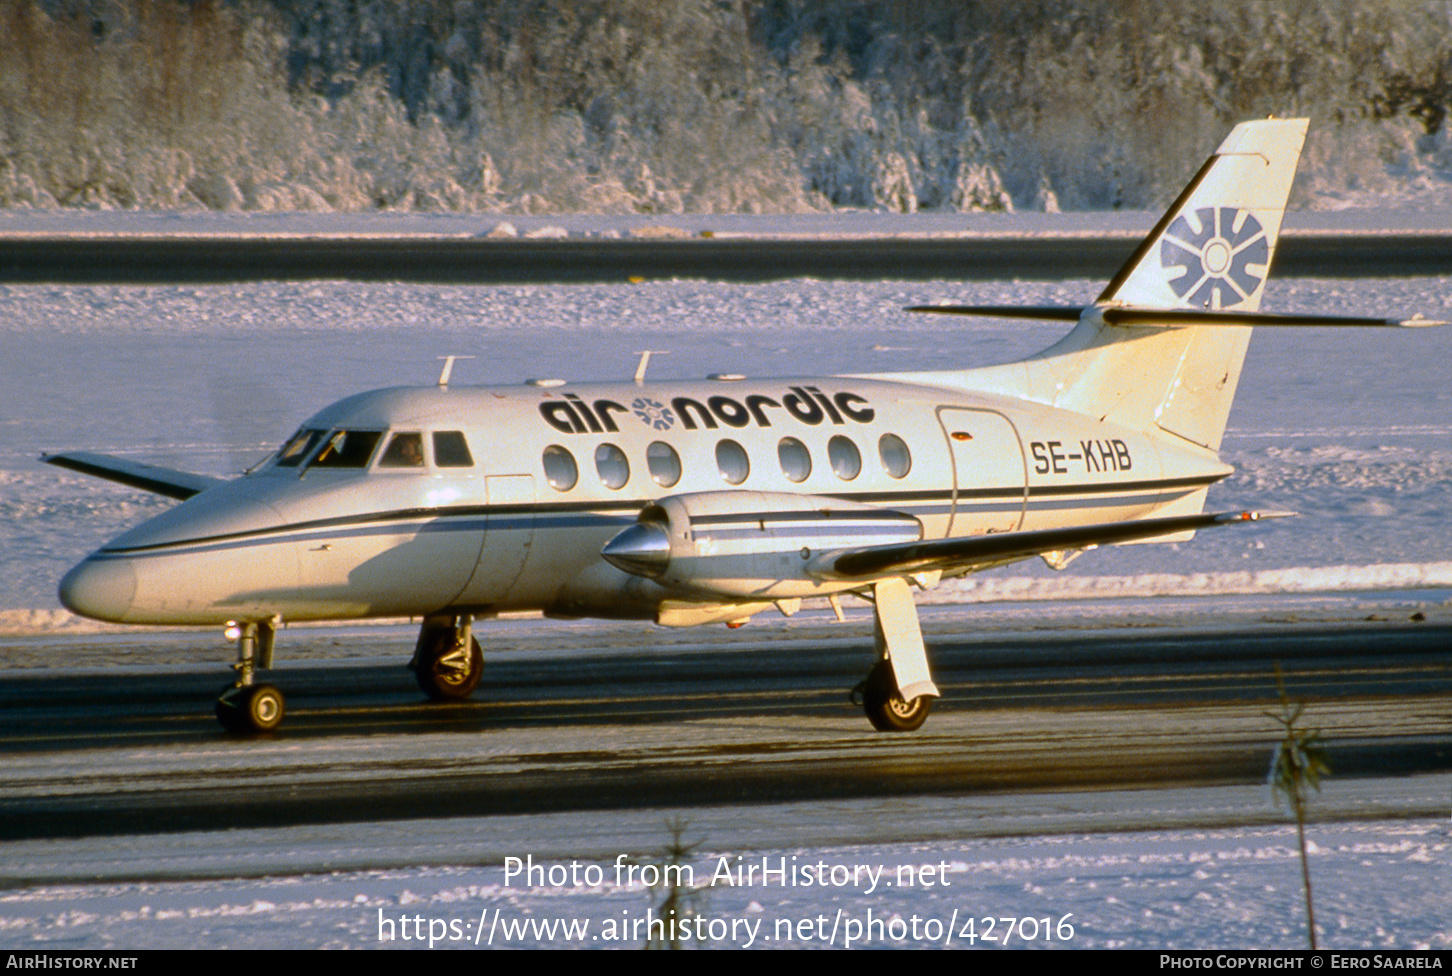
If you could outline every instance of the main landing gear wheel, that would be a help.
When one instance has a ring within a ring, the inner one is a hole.
[[[876,730],[886,732],[904,732],[915,731],[923,725],[929,716],[933,701],[932,696],[921,696],[909,701],[904,701],[897,688],[896,681],[890,662],[883,660],[874,665],[868,676],[861,686],[862,703],[868,719]]]
[[[235,734],[253,734],[273,731],[281,724],[285,709],[283,694],[274,686],[263,684],[246,686],[228,686],[216,702],[215,710],[217,718],[226,731]]]
[[[415,673],[420,688],[430,698],[436,701],[460,701],[468,698],[480,683],[483,671],[483,659],[482,650],[477,640],[470,636],[466,646],[456,630],[443,629],[425,634],[420,640],[415,663]]]

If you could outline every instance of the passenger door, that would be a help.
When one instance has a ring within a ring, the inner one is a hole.
[[[953,512],[947,535],[965,536],[1014,531],[1022,524],[1026,502],[1027,473],[1023,448],[1016,429],[1004,415],[987,410],[941,406],[938,412],[953,461],[954,491]]]

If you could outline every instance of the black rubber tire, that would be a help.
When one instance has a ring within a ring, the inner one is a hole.
[[[272,732],[280,726],[285,712],[285,700],[279,689],[271,685],[263,684],[239,688],[229,687],[217,701],[215,711],[219,722],[228,733],[242,735]]]
[[[931,711],[933,696],[921,696],[907,703],[899,695],[890,662],[880,661],[873,667],[864,684],[862,691],[864,711],[875,730],[885,732],[908,732],[917,730],[925,723]]]
[[[482,651],[477,639],[471,638],[468,653],[457,647],[456,633],[448,628],[432,631],[421,637],[414,666],[417,681],[420,688],[430,699],[437,701],[461,701],[470,697],[481,681],[484,667]]]

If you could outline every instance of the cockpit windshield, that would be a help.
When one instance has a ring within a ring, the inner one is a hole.
[[[299,466],[302,462],[311,452],[323,435],[325,431],[313,429],[300,429],[285,443],[276,455],[276,466],[294,468]]]
[[[433,464],[441,468],[467,468],[473,466],[473,459],[463,433],[459,431],[436,431],[431,433],[415,431],[394,432],[371,430],[329,430],[304,427],[293,434],[273,456],[275,467],[308,470],[314,467],[356,469],[368,467],[386,436],[388,443],[376,462],[381,469],[413,468],[425,469],[430,461],[425,447],[432,444]]]
[[[380,431],[355,431],[337,430],[328,434],[321,448],[311,462],[308,468],[362,468],[367,466],[382,435]]]

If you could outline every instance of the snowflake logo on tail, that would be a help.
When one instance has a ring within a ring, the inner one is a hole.
[[[675,417],[672,411],[661,403],[657,401],[643,397],[638,397],[632,403],[632,408],[643,423],[657,430],[667,430],[675,424]]]
[[[1252,213],[1229,207],[1206,207],[1178,216],[1169,228],[1161,248],[1161,266],[1167,269],[1180,268],[1181,274],[1169,282],[1171,289],[1193,307],[1215,309],[1230,309],[1247,300],[1264,281],[1269,255],[1269,243],[1263,226]]]

